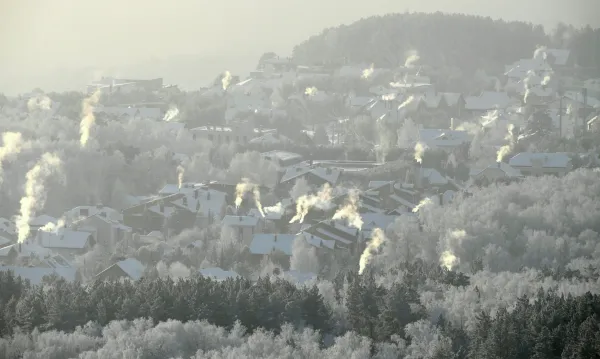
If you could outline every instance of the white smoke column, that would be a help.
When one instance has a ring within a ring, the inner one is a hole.
[[[396,99],[397,95],[396,93],[389,93],[391,94],[386,94],[381,96],[382,100],[385,101],[391,101],[395,99]]]
[[[426,198],[425,198],[413,209],[413,213],[417,213],[423,208],[432,204],[433,204],[433,201],[428,197]]]
[[[179,115],[179,111],[177,107],[173,106],[174,107],[170,107],[168,111],[166,112],[164,118],[163,116],[163,121],[169,122]]]
[[[509,123],[508,128],[508,133],[506,137],[505,136],[505,140],[509,141],[509,144],[503,146],[499,149],[497,153],[497,157],[496,161],[498,162],[502,162],[505,156],[509,154],[512,150],[514,146],[514,125]]]
[[[232,77],[231,73],[229,71],[225,71],[225,72],[221,80],[223,90],[227,90],[227,89],[231,83]]]
[[[398,110],[400,110],[407,107],[409,105],[415,100],[415,97],[412,95],[408,97],[403,103],[399,105]]]
[[[285,209],[283,206],[284,205],[280,202],[278,202],[278,203],[272,206],[266,207],[263,208],[265,214],[269,214],[272,213],[281,215],[284,213]]]
[[[530,83],[532,79],[535,75],[533,71],[529,70],[526,77],[523,81],[524,86],[525,88],[525,92],[523,100],[525,104],[526,103],[530,93],[531,84]]]
[[[94,106],[98,103],[100,96],[101,92],[97,89],[91,96],[83,100],[82,105],[82,119],[80,123],[80,135],[81,133],[80,142],[82,148],[86,145],[90,135],[90,130],[95,121],[95,117],[93,113]]]
[[[177,171],[178,179],[178,189],[180,189],[182,188],[183,180],[185,172],[185,168],[180,165],[178,165],[176,171]]]
[[[420,59],[420,57],[416,51],[411,51],[410,53],[409,51],[407,58],[406,58],[404,66],[408,68],[413,68]]]
[[[372,65],[368,68],[363,70],[362,74],[362,78],[365,79],[369,79],[372,75],[374,72],[374,64],[370,64]]]
[[[47,110],[51,109],[52,105],[52,101],[51,100],[48,96],[44,95],[41,95],[30,98],[27,103],[28,110],[31,112],[39,109],[40,110]]]
[[[458,263],[458,259],[451,251],[447,250],[443,252],[442,253],[440,257],[440,264],[449,270],[450,270]]]
[[[385,235],[383,231],[379,228],[375,228],[372,232],[372,237],[362,254],[359,261],[359,274],[362,274],[367,265],[370,261],[375,252],[381,245],[385,240]]]
[[[546,60],[547,56],[546,47],[544,46],[539,46],[534,52],[533,58],[539,60]]]
[[[303,223],[305,217],[308,213],[310,209],[314,207],[322,209],[326,208],[331,205],[332,194],[332,190],[329,184],[327,182],[320,191],[315,195],[309,194],[301,196],[297,199],[296,204],[296,215],[291,219],[289,223],[294,223],[296,222]]]
[[[0,146],[0,185],[3,181],[3,174],[2,165],[4,161],[12,155],[20,153],[22,146],[22,137],[21,133],[17,132],[6,132],[2,134],[2,139],[3,143],[1,148]]]
[[[56,154],[50,153],[44,153],[40,159],[36,164],[26,175],[25,194],[20,203],[20,214],[16,221],[16,225],[18,232],[18,242],[21,243],[28,238],[30,231],[29,222],[36,211],[43,208],[46,198],[46,192],[44,182],[53,172],[59,172],[62,164],[61,160]]]
[[[306,88],[305,93],[305,94],[309,96],[315,96],[318,90],[315,86],[311,87]]]
[[[360,230],[362,228],[363,222],[362,218],[358,210],[359,196],[358,191],[354,190],[349,192],[348,200],[346,204],[339,209],[334,215],[332,219],[335,220],[342,219],[346,219],[349,225],[356,228]]]
[[[421,142],[417,142],[414,149],[414,158],[418,163],[422,163],[423,156],[425,152],[428,148],[425,144]]]
[[[257,207],[262,216],[264,217],[264,213],[260,199],[260,190],[259,186],[255,184],[250,182],[249,178],[242,178],[242,182],[238,183],[236,186],[236,194],[235,205],[238,209],[243,200],[243,196],[247,193],[252,193]]]
[[[544,77],[541,83],[542,86],[548,86],[552,80],[552,76],[551,73],[547,73]]]

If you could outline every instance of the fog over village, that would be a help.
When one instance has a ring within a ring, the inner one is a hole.
[[[224,4],[193,5],[185,0],[177,12],[134,1],[120,9],[115,1],[85,5],[64,0],[53,9],[24,2],[0,5],[0,200],[0,359],[35,358],[302,358],[505,359],[600,358],[600,42],[599,3],[578,0],[571,4],[548,1],[521,12],[513,0],[495,6],[469,5],[467,1],[390,5],[384,2],[335,4],[331,1],[286,4],[269,0],[254,7],[246,4],[231,12]],[[138,6],[138,17],[126,17]]]

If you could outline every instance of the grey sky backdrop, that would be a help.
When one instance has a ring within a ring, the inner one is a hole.
[[[141,76],[164,76],[166,80],[181,83],[186,87],[199,87],[204,85],[221,71],[244,72],[255,66],[258,58],[263,52],[273,51],[287,56],[294,45],[325,28],[355,21],[363,17],[407,10],[431,12],[436,11],[476,14],[509,20],[523,20],[551,27],[560,21],[578,26],[589,24],[595,27],[600,26],[600,0],[422,0],[414,1],[392,0],[177,0],[166,1],[149,0],[0,0],[0,92],[11,93],[26,91],[38,86],[48,90],[62,90],[83,85],[94,77],[102,75]]]

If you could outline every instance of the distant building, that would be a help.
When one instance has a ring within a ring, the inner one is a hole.
[[[561,176],[571,171],[573,167],[570,157],[564,153],[535,153],[523,152],[516,155],[509,160],[509,165],[514,168],[519,170],[523,175],[539,176],[552,174]]]

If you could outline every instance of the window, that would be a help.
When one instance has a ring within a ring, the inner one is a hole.
[[[89,216],[89,210],[86,208],[81,208],[80,211],[80,216],[84,216],[85,217]]]

